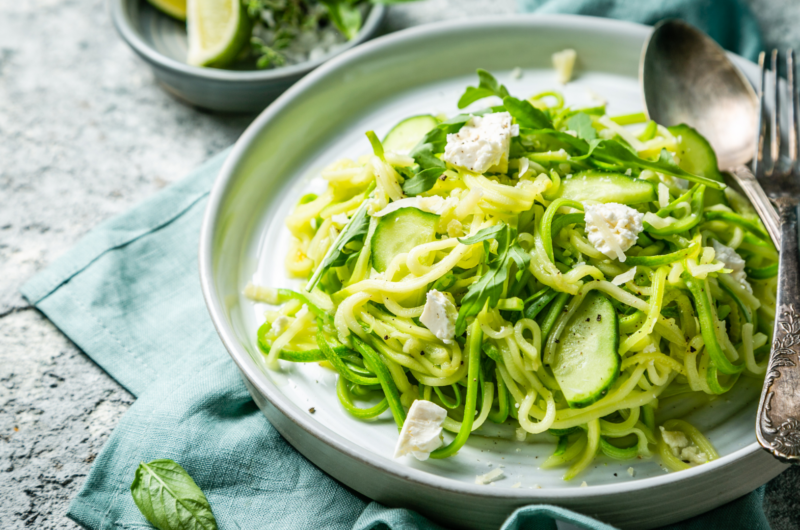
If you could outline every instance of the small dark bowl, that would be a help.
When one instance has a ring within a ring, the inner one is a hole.
[[[377,35],[387,9],[381,5],[372,6],[358,35],[336,51],[316,60],[270,70],[228,70],[190,66],[185,63],[187,44],[185,23],[173,19],[157,10],[144,0],[110,0],[110,11],[116,29],[129,46],[150,65],[159,84],[167,91],[178,98],[198,107],[225,112],[257,112],[262,110],[289,87],[306,74],[329,59]]]

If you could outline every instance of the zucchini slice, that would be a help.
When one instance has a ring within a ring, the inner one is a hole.
[[[440,123],[434,116],[428,115],[418,115],[406,119],[400,122],[393,127],[382,141],[382,144],[385,150],[404,153],[410,151],[423,137],[423,136]]]
[[[619,341],[618,324],[616,312],[610,300],[604,295],[596,291],[592,291],[586,297],[570,320],[562,333],[556,349],[552,367],[554,375],[568,403],[571,408],[581,408],[592,404],[604,396],[618,376],[620,359],[618,353]]]
[[[667,128],[678,140],[678,166],[690,173],[706,177],[717,181],[724,182],[724,178],[718,168],[718,162],[715,152],[707,140],[695,129],[685,124],[681,124]],[[706,207],[720,203],[727,204],[724,191],[706,188],[704,201]]]
[[[572,200],[581,201],[590,199],[605,203],[611,202],[625,204],[635,204],[657,200],[656,191],[652,183],[648,181],[634,178],[618,173],[608,173],[593,171],[584,171],[562,179],[560,187],[552,197],[548,195],[548,199],[564,198]]]
[[[436,230],[439,220],[439,215],[425,212],[413,207],[407,207],[399,209],[380,218],[371,241],[371,248],[372,264],[376,271],[383,272],[387,269],[394,257],[401,253],[405,253],[422,244],[434,241]]]

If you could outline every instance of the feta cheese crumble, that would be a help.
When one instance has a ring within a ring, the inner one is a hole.
[[[270,329],[273,334],[278,335],[282,334],[288,326],[291,320],[286,316],[281,316],[274,320]]]
[[[627,473],[630,475],[628,476],[634,477],[635,475],[635,470],[633,467],[629,467],[627,470]]]
[[[626,258],[624,252],[635,244],[639,234],[643,229],[643,214],[625,205],[616,203],[608,203],[593,205],[584,205],[586,228],[588,240],[596,249],[611,259],[617,259],[623,263]]]
[[[331,221],[336,227],[340,229],[344,227],[349,221],[348,216],[344,213],[339,213],[330,217]]]
[[[554,53],[551,57],[554,69],[556,70],[558,82],[563,85],[567,83],[571,80],[573,71],[577,56],[575,49],[566,49],[562,51]]]
[[[496,468],[483,475],[479,475],[475,477],[475,484],[486,485],[491,483],[503,477],[504,473],[502,469]]]
[[[507,111],[480,116],[474,116],[456,133],[447,135],[447,141],[442,159],[454,166],[463,168],[476,173],[484,173],[488,171],[503,172],[508,171],[508,161],[511,137],[519,135],[519,125],[512,125],[512,117]]]
[[[455,323],[457,319],[458,312],[453,302],[446,296],[438,290],[433,289],[427,292],[426,301],[421,315],[419,318],[421,323],[425,325],[435,336],[446,344],[452,344],[455,332]]]
[[[382,217],[402,208],[413,207],[425,212],[441,215],[446,211],[455,208],[458,204],[458,199],[454,197],[450,197],[444,198],[437,195],[427,197],[414,197],[406,198],[394,201],[373,215],[375,217]]]
[[[745,262],[737,252],[732,248],[720,243],[716,240],[712,240],[713,247],[715,252],[715,257],[718,262],[724,263],[726,269],[733,271],[730,273],[731,277],[744,287],[746,291],[752,294],[752,287],[747,280],[747,276],[744,270],[745,266]]]
[[[699,451],[698,447],[692,444],[684,433],[679,431],[668,431],[663,427],[659,427],[664,441],[670,448],[674,456],[685,462],[696,465],[708,462],[708,456],[704,453]]]
[[[395,450],[394,458],[410,454],[421,461],[427,460],[431,452],[443,445],[442,425],[447,415],[447,411],[432,402],[423,400],[417,400],[412,403],[400,433]]]

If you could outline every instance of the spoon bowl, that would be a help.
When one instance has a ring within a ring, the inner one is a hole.
[[[672,19],[657,24],[643,50],[640,77],[647,116],[661,125],[670,126],[684,123],[697,129],[710,143],[717,154],[720,168],[730,169],[746,163],[753,157],[753,143],[757,134],[758,98],[751,85],[718,44],[704,33],[683,21]]]

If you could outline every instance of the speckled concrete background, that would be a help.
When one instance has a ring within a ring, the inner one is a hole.
[[[151,73],[115,34],[102,0],[0,0],[0,528],[72,529],[78,527],[64,517],[69,501],[81,487],[97,453],[133,399],[18,294],[18,287],[36,272],[47,266],[99,222],[123,211],[177,179],[211,155],[234,142],[253,117],[247,116],[221,116],[198,111],[176,102],[155,85]],[[392,31],[431,20],[515,12],[515,0],[430,0],[391,8],[387,26]],[[769,44],[800,48],[800,5],[794,0],[750,0]],[[766,507],[774,529],[800,529],[798,502],[800,469],[785,472],[768,490]]]

